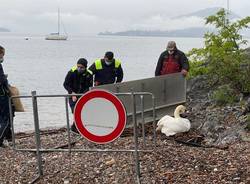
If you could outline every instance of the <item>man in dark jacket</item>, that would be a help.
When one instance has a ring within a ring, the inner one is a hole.
[[[8,81],[6,76],[4,73],[3,69],[2,64],[4,60],[5,50],[1,45],[0,48],[0,147],[4,147],[3,142],[5,137],[8,141],[11,141],[12,137],[11,130],[10,122],[9,105],[9,98]],[[14,113],[14,110],[13,111]]]
[[[77,63],[77,66],[72,67],[72,68],[68,73],[66,76],[64,83],[64,87],[68,92],[70,94],[82,94],[88,91],[90,89],[89,88],[93,86],[93,79],[92,72],[88,70],[87,69],[87,60],[83,58],[80,58]],[[71,108],[72,113],[73,113],[75,105],[77,101],[80,97],[78,96],[71,96],[73,97],[69,98],[69,104]],[[72,126],[71,125],[71,130],[75,132],[77,132],[74,122]]]
[[[167,50],[162,53],[161,54],[158,61],[155,72],[155,76],[163,75],[167,74],[180,72],[185,76],[188,74],[189,66],[188,60],[184,53],[181,51],[177,49],[176,44],[174,41],[169,41],[167,46]]]
[[[121,66],[121,62],[119,60],[115,59],[114,60],[114,56],[113,52],[107,51],[109,52],[106,52],[104,57],[105,58],[96,60],[90,67],[89,70],[90,70],[94,73],[93,74],[95,77],[94,82],[95,80],[95,86],[101,85],[108,84],[118,83],[122,81],[123,77],[123,70]]]

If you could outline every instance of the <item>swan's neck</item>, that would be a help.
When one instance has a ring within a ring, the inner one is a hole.
[[[180,118],[180,110],[178,109],[177,108],[174,112],[174,117],[176,118]]]

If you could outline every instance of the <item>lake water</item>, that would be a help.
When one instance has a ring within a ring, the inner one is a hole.
[[[114,52],[115,58],[119,58],[122,62],[122,66],[124,71],[124,81],[146,78],[154,76],[154,72],[157,61],[160,54],[166,47],[168,40],[175,40],[180,50],[186,52],[194,48],[200,48],[203,44],[203,38],[177,38],[155,37],[121,37],[101,36],[79,37],[70,37],[68,41],[51,41],[45,40],[43,36],[38,36],[16,35],[9,33],[0,33],[0,44],[6,48],[6,53],[4,65],[5,74],[7,72],[9,82],[19,88],[21,95],[30,95],[32,91],[37,91],[37,94],[43,95],[50,94],[66,94],[63,84],[65,76],[71,67],[77,62],[78,58],[83,57],[87,59],[91,65],[97,58],[103,57],[104,53],[110,50]],[[51,127],[60,127],[66,125],[65,104],[64,99],[56,98],[47,98],[38,100],[40,128]],[[31,99],[22,99],[26,112],[22,113],[17,113],[14,122],[15,131],[22,131],[33,130],[33,121]],[[25,39],[27,36],[28,40]]]

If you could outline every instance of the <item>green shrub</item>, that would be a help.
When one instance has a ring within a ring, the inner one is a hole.
[[[190,64],[190,68],[188,77],[191,78],[193,78],[197,76],[202,75],[208,74],[208,68],[205,66],[203,62],[200,61],[196,61],[192,62],[191,60]]]
[[[249,69],[250,63],[249,58],[247,58],[244,50],[239,47],[248,43],[243,38],[240,32],[243,28],[247,28],[250,21],[250,16],[234,22],[230,22],[227,18],[227,14],[225,10],[221,9],[216,15],[213,15],[206,18],[206,24],[211,24],[217,29],[216,32],[207,32],[204,36],[204,47],[197,49],[193,49],[187,54],[190,58],[190,78],[194,77],[197,75],[208,74],[209,77],[218,79],[218,84],[231,84],[233,88],[234,88],[243,93],[250,93],[250,67]]]
[[[224,86],[220,86],[217,90],[216,89],[213,93],[211,97],[214,102],[218,105],[220,106],[228,104],[231,104],[237,101],[237,96],[234,90],[228,85],[222,85]]]
[[[247,116],[247,122],[246,120],[247,125],[246,128],[249,132],[250,130],[250,115]]]

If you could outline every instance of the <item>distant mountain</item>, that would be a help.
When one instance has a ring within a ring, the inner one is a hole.
[[[189,17],[196,17],[205,18],[209,16],[214,15],[221,9],[223,8],[221,7],[214,7],[212,8],[208,8],[204,9],[191,13],[187,14],[174,17],[172,18],[177,19]],[[230,12],[229,17],[231,19],[236,19],[241,17],[231,11],[228,12]]]
[[[9,29],[0,27],[0,32],[10,32],[10,30]]]
[[[168,31],[153,31],[135,30],[130,30],[122,32],[114,32],[116,33],[108,32],[102,32],[97,35],[104,35],[123,36],[140,36],[159,37],[203,37],[204,33],[208,31],[208,29],[206,28],[201,28],[197,27],[195,28],[190,28],[178,30]]]
[[[130,30],[119,32],[102,32],[97,35],[105,35],[124,36],[144,36],[163,37],[203,37],[205,32],[209,31],[209,29],[208,28],[200,27],[190,27],[188,28],[175,30],[167,31],[151,30],[153,31],[139,30]],[[176,19],[183,20],[184,18],[197,17],[201,19],[203,19],[211,15],[214,15],[221,9],[223,8],[219,7],[215,7],[213,8],[208,8],[204,9],[191,13],[174,17],[171,19]],[[241,17],[232,12],[230,12],[230,14],[229,18],[232,19],[236,19]],[[249,34],[245,34],[246,36]]]

